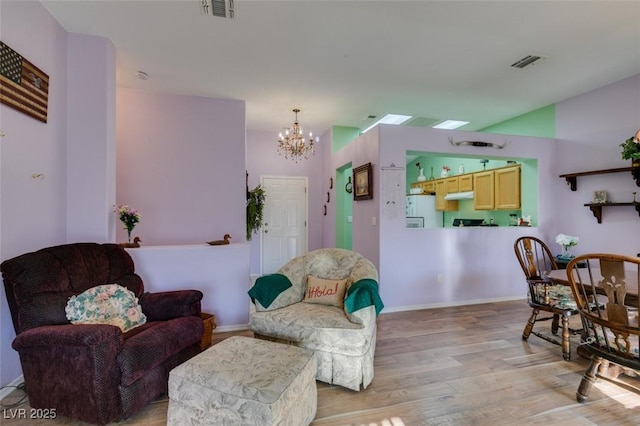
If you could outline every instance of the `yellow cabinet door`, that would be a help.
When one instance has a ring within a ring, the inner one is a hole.
[[[495,209],[512,210],[518,210],[521,206],[521,190],[520,167],[511,167],[498,169],[494,171],[495,189]]]
[[[447,184],[446,179],[439,179],[434,181],[436,197],[436,211],[454,211],[458,210],[458,200],[445,200],[444,198],[447,194]]]
[[[483,172],[478,172],[473,174],[474,200],[474,208],[477,210],[493,210],[495,205],[494,200],[494,171],[485,171]]]
[[[452,177],[446,178],[447,193],[455,193],[459,192],[459,183],[457,175],[456,177]]]
[[[459,191],[462,192],[473,191],[473,174],[465,174],[467,175],[462,175],[458,177],[459,185]]]
[[[422,182],[423,193],[434,193],[435,191],[435,181],[429,181],[425,182]]]

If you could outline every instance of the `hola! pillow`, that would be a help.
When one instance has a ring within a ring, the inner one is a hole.
[[[303,302],[328,305],[343,307],[347,281],[349,279],[333,280],[322,279],[309,275],[307,278],[307,288]]]
[[[124,332],[146,323],[146,317],[133,292],[124,287],[117,284],[107,284],[91,288],[78,295],[70,297],[65,309],[67,319],[73,324],[107,324],[117,326]]]

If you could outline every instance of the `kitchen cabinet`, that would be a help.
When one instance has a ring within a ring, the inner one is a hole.
[[[430,180],[432,181],[414,182],[410,184],[410,188],[421,188],[423,193],[427,194],[431,194],[435,192],[435,187],[434,180]]]
[[[490,171],[477,172],[473,174],[474,200],[474,206],[475,210],[494,210],[495,203],[494,196],[494,170],[488,170]]]
[[[436,192],[435,191],[435,181],[431,180],[431,181],[422,182],[422,185],[423,193],[427,193],[427,194]]]
[[[474,210],[519,210],[521,206],[521,180],[520,165],[516,165],[460,175],[423,182],[410,183],[412,188],[419,187],[423,189],[423,193],[436,193],[436,211],[458,211],[458,200],[445,200],[444,198],[447,194],[474,191]]]
[[[521,206],[521,170],[519,166],[507,167],[494,170],[495,200],[495,210],[519,210]]]
[[[446,183],[447,193],[455,193],[459,192],[459,180],[457,176],[453,177],[446,178]]]
[[[520,166],[511,166],[502,168],[479,172],[473,174],[474,199],[474,208],[477,210],[519,210],[521,206],[521,193]]]
[[[458,178],[459,191],[462,192],[473,191],[473,174],[466,174],[464,175],[460,175]]]
[[[447,179],[440,179],[433,181],[435,185],[436,201],[436,211],[458,211],[458,200],[445,200],[444,197],[448,194],[447,187]]]

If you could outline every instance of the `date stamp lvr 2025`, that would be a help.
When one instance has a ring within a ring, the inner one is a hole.
[[[47,409],[37,408],[4,408],[2,415],[2,419],[55,419],[57,416],[56,409],[54,408]]]

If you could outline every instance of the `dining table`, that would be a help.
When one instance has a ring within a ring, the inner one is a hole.
[[[636,307],[639,307],[638,288],[638,279],[635,271],[625,274],[626,290],[625,305]],[[545,272],[544,276],[554,284],[570,286],[568,274],[569,270],[559,269]],[[591,267],[590,270],[595,282],[601,277],[600,269]],[[582,268],[580,270],[576,269],[573,270],[574,275],[578,273],[583,274],[588,274],[590,269]],[[605,294],[604,290],[601,286],[596,286],[596,291],[600,294]],[[583,280],[588,279],[588,275],[583,275]]]

